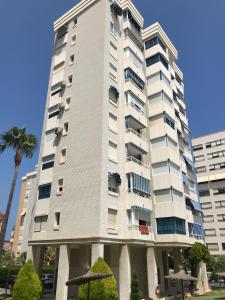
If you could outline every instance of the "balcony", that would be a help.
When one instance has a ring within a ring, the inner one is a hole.
[[[172,105],[166,100],[165,99],[162,99],[157,101],[152,100],[154,101],[149,100],[149,117],[153,117],[163,113],[166,112],[173,120],[175,116],[175,114],[174,109]]]
[[[61,37],[57,39],[56,44],[56,49],[63,46],[63,45],[67,43],[68,38],[68,34],[67,33]]]
[[[124,49],[129,48],[135,53],[140,60],[143,60],[143,54],[140,48],[128,37],[127,36],[124,40],[123,47],[124,45]]]
[[[131,35],[128,36],[132,39],[135,38],[136,42],[141,46],[143,47],[143,42],[141,32],[139,32],[136,28],[130,21],[130,19],[129,21],[128,19],[123,22],[123,29],[124,31],[128,31]]]
[[[128,225],[128,238],[130,239],[139,240],[152,241],[154,239],[154,235],[152,231],[152,228],[148,226],[142,225]]]
[[[161,46],[160,44],[157,44],[147,49],[145,49],[145,55],[146,57],[150,57],[158,53],[161,53],[169,62],[169,57],[167,53]]]
[[[172,128],[167,124],[165,123],[163,119],[161,121],[156,124],[150,122],[150,135],[151,139],[153,139],[161,137],[167,135],[174,141],[177,142],[177,131]]]
[[[160,80],[158,80],[154,82],[150,82],[147,86],[147,93],[148,97],[155,94],[159,93],[163,90],[166,94],[171,100],[172,103],[173,95],[170,85],[168,84],[170,83],[159,79]]]
[[[146,128],[147,126],[147,119],[145,115],[145,112],[136,106],[134,103],[131,102],[127,104],[125,108],[125,115],[126,117],[130,117],[134,119],[138,124],[139,122],[139,127],[142,128]]]
[[[132,156],[129,156],[128,158],[127,156],[125,168],[127,174],[130,173],[135,173],[146,178],[150,180],[150,168],[148,164],[146,164],[143,162]]]
[[[125,93],[130,91],[131,92],[144,103],[146,104],[146,97],[144,93],[144,91],[143,91],[136,86],[131,80],[127,80],[125,83],[124,87],[124,91]]]
[[[152,210],[152,200],[149,196],[148,198],[140,196],[139,194],[135,193],[131,190],[129,188],[129,190],[126,194],[126,205],[127,209],[131,209],[131,207],[135,206],[144,208],[148,208],[148,209]]]
[[[124,69],[131,68],[144,82],[145,80],[145,75],[143,69],[143,67],[140,68],[135,65],[130,58],[126,58],[124,61]]]
[[[61,70],[53,74],[52,79],[52,87],[57,85],[63,82],[64,80],[64,69]]]
[[[139,133],[133,129],[132,128],[128,128],[126,129],[126,133],[125,140],[126,144],[130,144],[134,146],[133,147],[137,148],[141,154],[145,154],[149,152],[149,144],[145,138]]]
[[[164,147],[153,149],[152,148],[151,155],[151,162],[152,164],[161,162],[169,160],[173,162],[177,165],[179,166],[180,164],[180,157],[179,153],[177,149],[174,149],[168,146],[169,147]]]
[[[59,125],[59,119],[56,117],[48,119],[47,118],[46,131],[49,131],[58,127]]]
[[[148,77],[152,75],[161,71],[162,71],[167,78],[168,79],[170,80],[171,76],[169,70],[164,66],[162,62],[158,61],[160,62],[155,63],[151,65],[146,68],[146,77]]]
[[[175,175],[171,173],[165,173],[163,174],[153,175],[153,186],[154,190],[160,190],[169,189],[172,187],[181,192],[183,192],[183,184],[181,175],[179,176]]]

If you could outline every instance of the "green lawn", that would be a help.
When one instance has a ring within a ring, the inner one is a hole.
[[[193,297],[191,298],[187,298],[185,299],[196,300],[225,300],[225,291],[224,288],[221,292],[219,291],[218,290],[208,294],[204,296]]]

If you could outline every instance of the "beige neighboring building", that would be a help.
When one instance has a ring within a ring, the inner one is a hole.
[[[15,256],[16,257],[22,253],[23,252],[27,252],[29,232],[30,231],[31,215],[31,211],[33,203],[32,204],[33,199],[31,190],[34,191],[34,182],[36,178],[36,171],[29,173],[26,176],[22,177],[22,182],[19,203],[16,224],[13,229],[11,236],[12,242],[12,251]]]
[[[5,216],[5,213],[1,212],[0,213],[0,233],[1,231],[2,224]]]
[[[190,137],[184,97],[183,73],[177,65],[178,53],[171,41],[160,25],[156,23],[147,28],[143,28],[144,20],[140,13],[130,0],[122,0],[117,2],[106,0],[83,0],[54,23],[55,37],[37,176],[35,205],[32,216],[32,235],[29,241],[28,257],[33,259],[37,270],[40,271],[44,248],[49,245],[57,248],[57,258],[56,265],[58,277],[55,300],[65,300],[69,297],[77,297],[77,289],[73,287],[68,289],[65,283],[69,278],[85,273],[87,265],[93,265],[98,257],[103,257],[112,269],[117,280],[120,300],[130,300],[131,277],[134,272],[138,274],[141,290],[146,297],[156,299],[156,288],[159,284],[161,297],[176,294],[176,288],[166,277],[171,266],[177,271],[180,260],[180,251],[198,240],[204,242],[200,204],[198,200],[196,177],[191,150]],[[149,9],[149,13],[155,13]]]
[[[193,139],[193,147],[195,159],[199,190],[201,204],[204,216],[204,221],[205,239],[209,249],[212,254],[225,254],[225,131],[203,136]]]

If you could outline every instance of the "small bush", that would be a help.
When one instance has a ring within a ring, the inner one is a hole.
[[[0,287],[5,288],[7,283],[7,277],[9,277],[13,275],[18,275],[19,272],[21,267],[19,266],[8,266],[4,267],[0,267]]]
[[[118,299],[118,295],[115,277],[113,276],[111,277],[100,280],[92,281],[90,284],[90,300],[116,300]],[[111,269],[110,268],[102,258],[99,258],[91,269],[92,272],[97,273],[112,273]],[[87,298],[88,288],[88,284],[85,284],[80,286],[79,291],[79,299],[82,300],[86,300]]]
[[[33,263],[30,259],[21,269],[18,276],[15,284],[13,288],[13,292],[12,297],[13,295],[13,300],[39,300],[41,296],[42,290],[42,285],[38,275],[35,271]]]

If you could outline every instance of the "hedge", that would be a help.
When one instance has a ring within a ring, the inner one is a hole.
[[[18,274],[20,270],[21,266],[10,266],[2,267],[1,265],[0,270],[0,287],[5,288],[7,283],[7,277],[11,275],[18,275]]]

